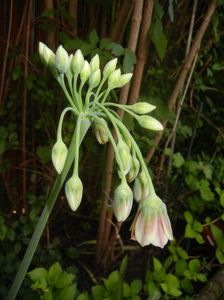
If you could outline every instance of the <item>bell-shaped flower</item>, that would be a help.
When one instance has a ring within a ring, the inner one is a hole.
[[[73,73],[74,74],[78,74],[82,71],[84,64],[84,58],[82,53],[80,49],[78,49],[75,53],[71,62],[71,70]]]
[[[140,204],[139,210],[135,219],[131,227],[132,232],[131,237],[134,240],[138,241],[142,245],[140,246],[145,246],[151,244],[155,246],[163,248],[169,240],[173,240],[173,235],[170,221],[168,215],[166,206],[161,200],[158,196],[154,195],[154,198],[148,198]]]
[[[64,46],[60,45],[57,50],[55,54],[55,65],[60,74],[66,73],[69,67],[69,57],[67,51],[62,47]]]
[[[102,118],[98,118],[94,123],[94,129],[95,135],[97,139],[97,140],[100,144],[104,144],[107,143],[109,138],[108,133],[108,126],[106,121]]]
[[[105,79],[109,77],[112,72],[114,72],[116,68],[117,62],[117,58],[113,58],[115,59],[110,60],[105,66],[103,70],[103,75]]]
[[[150,116],[143,115],[141,116],[136,117],[137,120],[141,127],[151,130],[155,131],[159,131],[163,130],[163,126],[159,121],[154,118]]]
[[[64,167],[67,156],[68,150],[64,142],[60,139],[55,143],[55,144],[52,149],[52,161],[55,168],[58,174],[60,174],[62,171]]]
[[[92,72],[89,78],[89,87],[92,89],[98,86],[100,82],[101,78],[101,73],[100,69],[95,70],[93,73]]]
[[[65,194],[69,205],[72,210],[72,211],[76,211],[79,206],[80,205],[83,193],[83,186],[82,182],[78,176],[73,175],[67,182],[65,186]]]
[[[148,197],[150,191],[150,187],[146,173],[143,170],[137,177],[135,180],[134,185],[134,197],[137,202],[139,202],[143,200]]]
[[[92,72],[93,72],[99,69],[100,65],[99,55],[97,54],[91,59],[90,63],[90,67]]]
[[[125,221],[128,217],[131,211],[133,203],[133,194],[131,189],[125,181],[124,183],[122,183],[115,189],[114,194],[114,199],[112,203],[112,208],[116,218],[119,222],[121,222]]]
[[[138,114],[145,114],[149,113],[155,109],[157,107],[146,102],[139,102],[137,103],[136,103],[132,105],[127,106],[128,109],[133,111],[134,112]]]
[[[132,163],[132,157],[130,153],[129,147],[128,146],[124,141],[120,139],[117,144],[117,149],[120,156],[121,162],[123,167],[124,173],[126,176],[129,171],[131,167]],[[119,162],[119,160],[117,157],[117,161]]]

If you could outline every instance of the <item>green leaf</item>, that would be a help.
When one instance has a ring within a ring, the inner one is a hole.
[[[203,179],[201,181],[200,179],[199,188],[200,194],[203,200],[208,201],[212,201],[214,198],[214,194],[211,190],[209,184],[209,182],[207,180]]]
[[[136,58],[135,53],[131,50],[127,48],[124,51],[124,52],[123,69],[124,73],[128,73],[132,72],[134,64],[136,63]]]
[[[62,269],[59,263],[60,262],[57,262],[53,264],[49,269],[48,274],[48,279],[50,283],[51,281],[51,284],[55,284],[57,281],[62,272]]]
[[[38,146],[37,149],[37,154],[39,158],[40,158],[43,163],[46,163],[50,161],[51,159],[51,147],[49,146]]]
[[[150,281],[147,285],[148,295],[149,296],[148,299],[153,300],[159,300],[161,298],[161,294],[160,290],[156,285],[154,282]]]
[[[94,31],[91,31],[88,38],[89,38],[89,40],[90,44],[91,44],[95,46],[96,46],[99,41],[99,37],[96,31],[97,30],[92,30]]]
[[[180,168],[184,163],[185,161],[182,155],[180,154],[182,153],[177,152],[179,153],[175,153],[173,156],[173,164],[176,168]]]
[[[119,271],[121,277],[125,277],[124,276],[126,272],[128,263],[128,259],[127,254],[122,260]]]
[[[105,278],[104,283],[106,287],[109,291],[114,291],[112,290],[116,289],[120,279],[120,275],[119,275],[118,271],[114,271],[109,275],[108,279],[106,279]]]
[[[112,54],[116,56],[120,56],[124,54],[124,48],[119,44],[115,43],[111,43],[110,47]]]
[[[74,300],[77,290],[76,284],[73,284],[69,286],[62,290],[59,295],[58,300]]]
[[[140,292],[142,288],[142,284],[141,280],[136,280],[138,279],[132,281],[130,286],[131,292],[131,294],[136,294],[140,293]]]
[[[177,275],[182,275],[186,269],[187,268],[187,264],[186,260],[181,259],[177,261],[175,265],[175,270]]]
[[[215,253],[216,257],[220,264],[224,264],[224,254],[221,249],[217,248]]]
[[[189,294],[193,294],[194,290],[194,287],[190,280],[186,278],[185,278],[181,280],[180,284],[184,291],[188,293]]]
[[[153,263],[154,269],[155,271],[159,271],[163,269],[163,267],[161,263],[157,258],[153,257]]]
[[[187,252],[182,248],[179,246],[177,246],[176,249],[177,254],[183,259],[185,260],[189,258],[187,257],[189,257]]]
[[[192,273],[197,273],[199,268],[200,268],[201,265],[199,260],[197,259],[192,259],[189,263],[189,268]]]
[[[105,289],[104,287],[100,285],[95,285],[97,286],[93,286],[91,289],[91,291],[93,295],[95,300],[103,299],[105,293]]]
[[[130,294],[131,294],[129,285],[125,282],[123,284],[123,294],[124,298],[129,298],[130,300]]]
[[[212,233],[214,237],[218,248],[222,249],[223,251],[224,249],[224,235],[221,229],[216,226],[217,225],[211,224],[210,227]]]
[[[46,300],[54,300],[54,298],[51,290],[47,290],[41,298],[41,299]]]
[[[162,60],[164,58],[167,46],[167,39],[165,34],[163,30],[163,26],[161,20],[158,18],[156,18],[156,19],[152,26],[151,33],[151,37],[152,41],[155,46],[160,59]]]
[[[188,223],[192,224],[193,222],[193,216],[192,215],[189,211],[185,211],[187,212],[184,212],[184,217],[187,222]]]
[[[64,272],[60,273],[55,282],[54,286],[57,288],[61,289],[66,287],[70,285],[71,285],[75,278],[75,275],[71,274],[68,273],[63,271]]]
[[[30,277],[33,282],[38,281],[39,281],[44,278],[46,279],[47,278],[47,274],[48,274],[47,270],[43,268],[35,268],[35,269],[27,273],[29,277]]]

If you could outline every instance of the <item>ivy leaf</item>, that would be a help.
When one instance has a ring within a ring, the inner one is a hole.
[[[136,57],[133,51],[127,48],[124,50],[124,54],[123,67],[124,73],[127,73],[132,72],[134,64],[136,63]]]
[[[160,59],[161,60],[164,58],[167,46],[167,39],[165,34],[163,30],[163,26],[161,20],[158,18],[156,18],[156,19],[152,26],[151,33],[151,38],[154,45],[155,46]]]
[[[209,184],[209,182],[207,180],[203,179],[201,181],[200,179],[199,188],[200,194],[203,200],[208,201],[212,201],[214,198],[214,194],[211,190]]]
[[[175,153],[173,156],[173,164],[176,168],[180,168],[184,163],[185,161],[182,155],[180,154],[182,153],[177,152],[179,153]]]

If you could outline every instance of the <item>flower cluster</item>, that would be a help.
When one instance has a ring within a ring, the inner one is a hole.
[[[101,72],[99,55],[95,55],[90,62],[84,59],[82,52],[78,50],[73,54],[69,55],[63,46],[59,46],[55,53],[44,44],[39,42],[39,51],[42,62],[47,66],[62,88],[70,105],[64,109],[60,116],[57,133],[57,140],[52,150],[52,161],[56,171],[60,174],[64,167],[67,158],[68,150],[62,138],[62,128],[65,115],[68,111],[72,112],[76,118],[76,143],[74,157],[74,169],[72,177],[66,183],[65,188],[65,192],[68,203],[74,212],[80,205],[83,193],[83,185],[78,172],[80,135],[81,125],[82,121],[87,119],[91,122],[97,140],[100,144],[111,143],[113,147],[118,168],[118,175],[120,179],[120,184],[115,188],[112,206],[115,216],[119,222],[125,221],[128,217],[131,211],[133,203],[133,199],[138,202],[139,208],[131,228],[132,232],[132,239],[136,240],[143,246],[150,244],[161,247],[164,247],[168,240],[173,240],[172,230],[165,205],[156,194],[147,168],[138,146],[134,139],[113,108],[120,108],[135,118],[139,125],[146,129],[159,131],[163,129],[162,124],[154,118],[147,115],[157,107],[145,102],[139,102],[133,105],[123,105],[107,101],[109,93],[114,89],[123,87],[130,81],[132,74],[121,74],[121,70],[117,66],[117,59],[115,58],[108,62]],[[116,136],[111,133],[111,130],[115,130]],[[133,190],[129,187],[133,182]]]

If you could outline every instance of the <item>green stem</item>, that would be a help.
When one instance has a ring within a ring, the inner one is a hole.
[[[76,128],[76,133],[75,150],[75,154],[74,171],[74,175],[77,176],[78,176],[78,172],[79,156],[79,147],[81,143],[80,140],[80,133],[81,125],[82,115],[80,114],[77,121]]]
[[[14,280],[7,296],[4,300],[12,300],[16,299],[19,290],[22,284],[35,252],[44,229],[47,222],[50,214],[57,199],[59,193],[62,187],[68,172],[70,168],[74,158],[74,148],[76,140],[76,134],[74,133],[71,143],[69,148],[68,155],[64,168],[61,174],[57,178],[53,187],[37,224],[34,232],[27,249]],[[80,144],[88,130],[90,126],[90,120],[86,119],[82,121],[81,127]]]
[[[77,109],[73,102],[73,100],[69,93],[68,93],[65,83],[64,78],[64,74],[61,74],[61,76],[57,78],[57,80],[62,88],[71,106],[77,111]]]
[[[57,140],[62,140],[62,126],[65,114],[69,111],[73,111],[75,114],[76,112],[72,107],[68,107],[64,109],[61,114],[58,125],[57,136]]]
[[[108,102],[104,104],[106,105],[104,106],[112,106],[117,107],[123,110],[128,113],[135,118],[136,118],[139,116],[133,112],[126,107],[125,105],[119,104]]]

